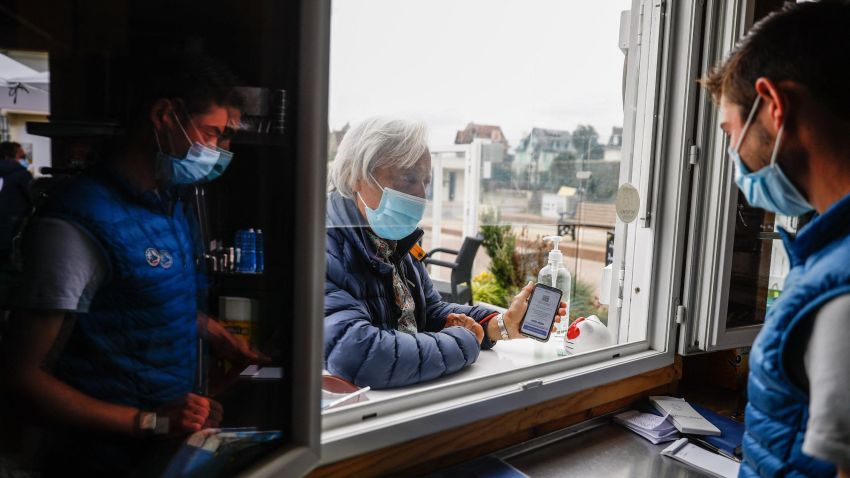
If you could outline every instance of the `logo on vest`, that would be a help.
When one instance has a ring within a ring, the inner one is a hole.
[[[171,268],[173,264],[173,260],[171,255],[168,251],[164,250],[160,250],[161,259],[160,264],[162,268],[167,269]]]
[[[157,267],[160,263],[162,258],[161,257],[160,252],[153,248],[147,248],[145,251],[145,258],[148,264],[152,267]]]

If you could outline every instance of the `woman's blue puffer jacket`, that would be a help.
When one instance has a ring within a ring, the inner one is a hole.
[[[409,334],[396,330],[399,310],[395,303],[392,282],[392,268],[378,258],[374,247],[366,233],[367,224],[351,200],[334,191],[329,194],[327,204],[327,271],[325,296],[324,365],[329,372],[349,380],[360,386],[369,386],[376,389],[399,387],[426,381],[457,372],[477,360],[480,349],[473,333],[462,327],[442,328],[448,313],[464,313],[479,322],[493,312],[487,309],[443,302],[433,285],[424,266],[409,255],[408,250],[423,234],[420,229],[398,243],[396,257],[415,301],[415,314],[419,333]],[[489,348],[493,344],[486,337],[480,348]]]

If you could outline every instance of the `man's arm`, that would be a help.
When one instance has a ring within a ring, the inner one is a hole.
[[[10,336],[5,348],[5,364],[12,364],[4,372],[7,384],[26,403],[30,404],[38,417],[49,422],[75,427],[111,432],[129,436],[135,433],[136,416],[140,412],[136,408],[104,402],[86,395],[54,377],[46,370],[48,357],[57,342],[64,320],[64,311],[24,311],[17,312],[10,325]]]
[[[199,330],[206,333],[214,354],[220,358],[226,359],[238,365],[259,364],[266,364],[271,362],[270,358],[258,351],[252,349],[248,343],[232,334],[226,329],[215,319],[199,311],[197,315],[197,321]]]
[[[89,396],[59,380],[47,370],[47,362],[54,349],[62,345],[57,342],[64,322],[64,313],[60,311],[44,312],[28,312],[18,312],[13,320],[4,360],[6,364],[15,363],[17,367],[7,367],[4,378],[11,391],[22,399],[39,419],[50,424],[118,434],[126,436],[140,436],[143,432],[137,428],[137,416],[142,411],[136,408],[102,401]],[[219,426],[223,413],[221,405],[214,400],[190,393],[155,410],[156,414],[169,420],[168,434],[172,436],[179,436],[206,428]]]
[[[809,417],[802,450],[806,454],[832,463],[840,470],[850,470],[850,410],[846,405],[850,400],[850,369],[846,366],[850,360],[850,349],[846,346],[850,338],[850,330],[847,326],[847,320],[850,315],[850,293],[838,297],[828,302],[817,312],[805,355],[804,362],[809,384]]]

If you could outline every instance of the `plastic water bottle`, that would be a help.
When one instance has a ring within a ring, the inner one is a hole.
[[[258,229],[256,231],[256,272],[260,274],[264,273],[264,236],[262,230]]]
[[[555,342],[557,355],[562,356],[567,355],[565,340],[569,325],[569,316],[571,285],[571,275],[568,269],[564,265],[563,260],[563,256],[559,248],[559,244],[562,238],[558,236],[547,236],[542,239],[553,242],[553,248],[549,253],[547,265],[539,271],[538,278],[538,282],[562,290],[562,300],[567,303],[567,314],[557,326],[551,337]]]
[[[241,252],[237,267],[237,272],[244,273],[256,273],[256,234],[252,228],[248,230],[241,230],[237,231],[235,240],[236,246]]]

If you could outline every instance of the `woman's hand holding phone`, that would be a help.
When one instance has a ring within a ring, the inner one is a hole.
[[[503,315],[504,322],[510,339],[527,338],[520,333],[520,326],[527,310],[529,297],[534,289],[535,285],[531,280],[514,298],[508,309]],[[501,335],[496,321],[492,320],[487,324],[488,337],[493,340],[501,340]],[[556,315],[553,322],[551,331],[554,331],[557,323],[559,323],[566,314],[566,303],[561,301]]]

